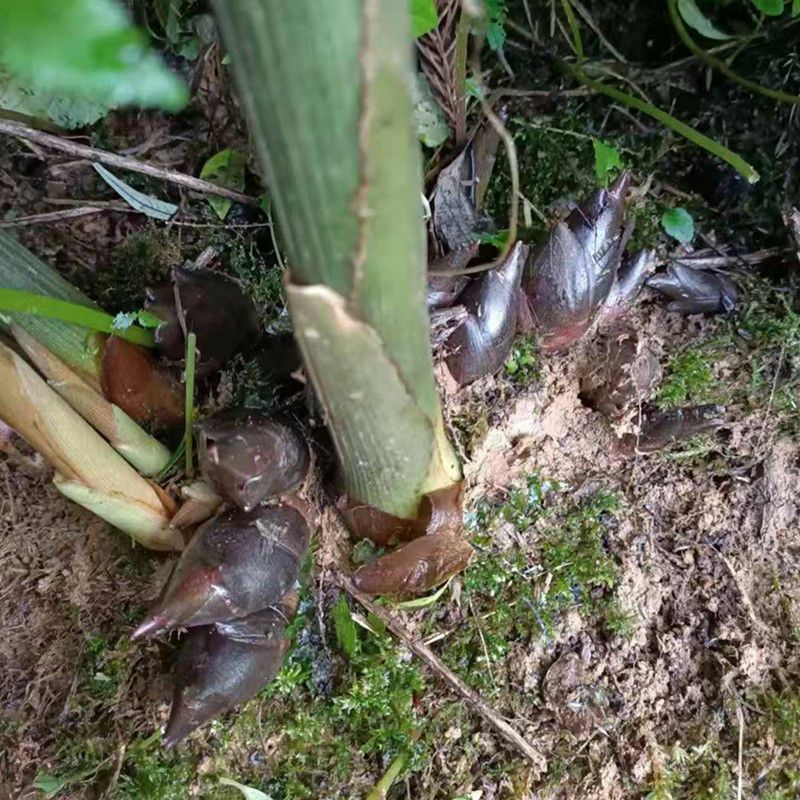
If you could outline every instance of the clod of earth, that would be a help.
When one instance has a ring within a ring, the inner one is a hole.
[[[706,313],[726,313],[732,311],[737,305],[740,295],[739,286],[723,273],[694,269],[678,262],[669,264],[665,272],[654,275],[647,280],[647,286],[670,299],[667,310],[689,314]]]
[[[725,407],[713,404],[708,404],[663,411],[655,409],[645,410],[639,434],[628,434],[622,438],[621,445],[630,452],[638,451],[647,453],[662,449],[676,442],[704,432],[718,428],[725,424]]]
[[[258,507],[249,513],[237,509],[223,511],[197,530],[181,556],[158,603],[134,633],[133,637],[150,636],[184,627],[206,625],[246,616],[278,603],[294,584],[311,535],[311,529],[306,516],[298,507],[286,504]]]
[[[581,398],[588,406],[612,419],[621,418],[629,411],[632,405],[649,400],[654,389],[661,379],[662,371],[657,359],[644,342],[640,342],[635,334],[628,333],[606,339],[605,357],[595,369],[581,379]]]
[[[297,603],[297,596],[291,593],[286,595],[278,606],[267,608],[240,619],[194,628],[185,637],[175,663],[175,688],[170,715],[162,742],[167,749],[172,748],[196,728],[220,714],[249,699],[273,679],[280,668],[288,642],[284,635],[286,626],[294,615]]]
[[[259,414],[244,411],[218,414],[197,424],[198,454],[201,470],[210,483],[215,486],[225,499],[249,512],[262,500],[292,492],[306,480],[310,463],[309,448],[302,436],[293,428]]]
[[[145,307],[165,322],[156,329],[156,341],[166,359],[174,363],[183,363],[186,350],[185,335],[192,331],[196,334],[198,355],[196,373],[198,377],[204,377],[218,370],[233,355],[258,340],[260,333],[259,319],[254,303],[242,290],[239,284],[231,277],[208,269],[179,267],[171,270],[172,283],[147,291]]]

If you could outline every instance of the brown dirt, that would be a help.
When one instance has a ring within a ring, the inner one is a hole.
[[[507,663],[525,689],[540,687],[545,712],[538,715],[510,706],[502,709],[544,753],[554,756],[568,736],[585,774],[577,787],[569,780],[541,797],[640,798],[642,788],[662,770],[665,749],[696,728],[738,730],[737,710],[748,692],[769,689],[799,667],[795,632],[800,616],[800,506],[797,489],[800,472],[800,444],[777,434],[764,410],[739,417],[740,409],[729,410],[729,421],[712,446],[710,467],[659,454],[626,458],[618,452],[613,426],[599,414],[583,406],[578,396],[581,377],[602,355],[597,339],[583,342],[568,353],[545,356],[540,381],[531,389],[497,403],[498,386],[493,378],[449,398],[451,414],[470,414],[493,398],[487,433],[474,443],[466,469],[468,501],[504,496],[507,488],[531,472],[564,483],[578,498],[600,487],[613,489],[624,498],[618,526],[606,544],[621,564],[619,599],[635,621],[631,637],[607,638],[576,614],[565,623],[552,643],[512,654]],[[703,319],[669,314],[647,302],[638,307],[631,322],[661,360],[705,333]],[[745,368],[742,354],[733,353],[715,367],[720,374]],[[495,531],[496,544],[508,532]]]
[[[137,571],[131,567],[138,559],[122,536],[110,533],[106,524],[62,498],[50,482],[49,469],[9,459],[0,461],[0,617],[4,633],[0,642],[0,797],[13,797],[39,771],[47,771],[59,730],[75,713],[69,702],[93,637],[104,636],[115,642],[131,630],[121,618],[122,610],[141,606],[154,594],[153,566],[141,565]],[[162,672],[156,647],[145,645],[130,651],[131,675],[118,697],[120,717],[117,723],[129,735],[138,728],[152,730],[160,704],[166,699],[167,686],[162,679],[148,680]]]

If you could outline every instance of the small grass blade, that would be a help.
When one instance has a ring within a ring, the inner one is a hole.
[[[187,335],[186,348],[185,391],[185,433],[184,437],[185,449],[185,473],[187,478],[193,477],[194,470],[193,465],[193,430],[195,382],[196,346],[196,334],[192,332]]]
[[[148,347],[155,347],[154,332],[133,325],[121,331],[114,327],[114,317],[102,311],[79,304],[26,291],[0,287],[0,316],[4,312],[26,314],[53,319],[87,328],[96,331],[112,334],[136,344]]]

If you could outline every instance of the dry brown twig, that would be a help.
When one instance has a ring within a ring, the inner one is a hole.
[[[424,662],[490,726],[504,739],[535,766],[539,771],[546,769],[546,758],[537,750],[515,729],[504,720],[484,699],[443,663],[429,647],[414,637],[396,615],[383,606],[379,606],[369,597],[358,590],[347,576],[336,570],[333,574],[336,584],[366,609],[380,619],[402,644]]]
[[[0,221],[0,228],[10,228],[41,224],[48,224],[96,214],[110,209],[106,207],[88,206],[81,206],[74,208],[58,211],[29,215],[10,220]],[[127,213],[138,213],[133,207],[115,207],[111,210]]]
[[[61,152],[94,162],[143,174],[175,184],[197,192],[224,197],[246,205],[258,205],[258,199],[247,195],[186,174],[162,168],[148,162],[79,144],[55,135],[49,134],[16,122],[0,120],[0,133],[12,136]]]
[[[456,84],[456,32],[461,4],[459,0],[437,0],[436,4],[440,22],[437,27],[417,40],[417,47],[420,54],[421,68],[430,85],[435,97],[456,133],[456,138],[461,139],[458,128],[462,123]]]

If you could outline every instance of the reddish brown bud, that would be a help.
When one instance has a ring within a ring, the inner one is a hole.
[[[291,594],[279,607],[271,607],[241,619],[195,628],[188,633],[181,647],[176,664],[175,690],[170,716],[163,740],[164,746],[169,749],[206,722],[252,697],[271,681],[281,666],[287,643],[284,637],[285,627],[294,614],[297,599]]]
[[[345,497],[340,504],[340,510],[350,530],[356,539],[366,538],[382,546],[388,546],[413,540],[427,533],[449,532],[454,534],[460,532],[462,525],[462,482],[427,494],[421,501],[417,517],[413,519],[406,519],[393,516],[366,504]]]
[[[254,412],[242,411],[215,415],[200,422],[196,427],[198,435],[198,456],[203,475],[229,501],[248,511],[264,500],[286,494],[298,488],[306,479],[310,462],[309,448],[302,436],[293,428]]]
[[[182,422],[184,413],[184,392],[176,378],[159,365],[148,350],[125,340],[112,336],[106,340],[103,355],[103,371],[102,378],[103,390],[108,400],[119,407],[138,423],[150,423],[157,426],[175,425]]]
[[[156,330],[156,340],[166,358],[181,365],[185,358],[186,346],[181,314],[186,331],[196,333],[198,354],[195,373],[201,378],[219,369],[232,355],[258,340],[260,329],[258,315],[254,304],[244,293],[236,281],[225,274],[202,268],[191,269],[180,267],[172,270],[172,284],[148,290],[145,306],[165,322]]]
[[[462,386],[494,372],[501,367],[509,353],[516,332],[518,291],[522,271],[527,253],[527,246],[517,242],[503,265],[487,273],[464,290],[460,300],[468,312],[468,316],[449,336],[446,343],[447,351],[446,364],[454,379]]]
[[[246,616],[276,603],[295,583],[310,537],[310,529],[305,517],[296,507],[284,504],[257,508],[250,512],[231,510],[219,514],[198,529],[182,554],[156,606],[133,634],[134,638],[145,635],[153,635],[181,627],[193,627]]]
[[[625,242],[625,198],[630,178],[625,173],[611,188],[599,190],[583,205],[575,209],[565,221],[557,224],[546,241],[531,254],[524,271],[522,285],[528,306],[528,315],[539,333],[543,348],[553,351],[570,345],[586,332],[612,288]]]
[[[679,263],[673,263],[668,266],[665,272],[654,275],[647,280],[647,285],[671,300],[667,306],[667,310],[689,314],[730,312],[736,307],[740,294],[739,288],[732,280],[722,273],[695,269]]]
[[[406,596],[423,594],[462,570],[469,562],[474,552],[470,544],[460,535],[446,532],[424,536],[406,544],[395,551],[359,568],[353,575],[355,585],[364,592],[371,594],[385,594],[395,596]]]

